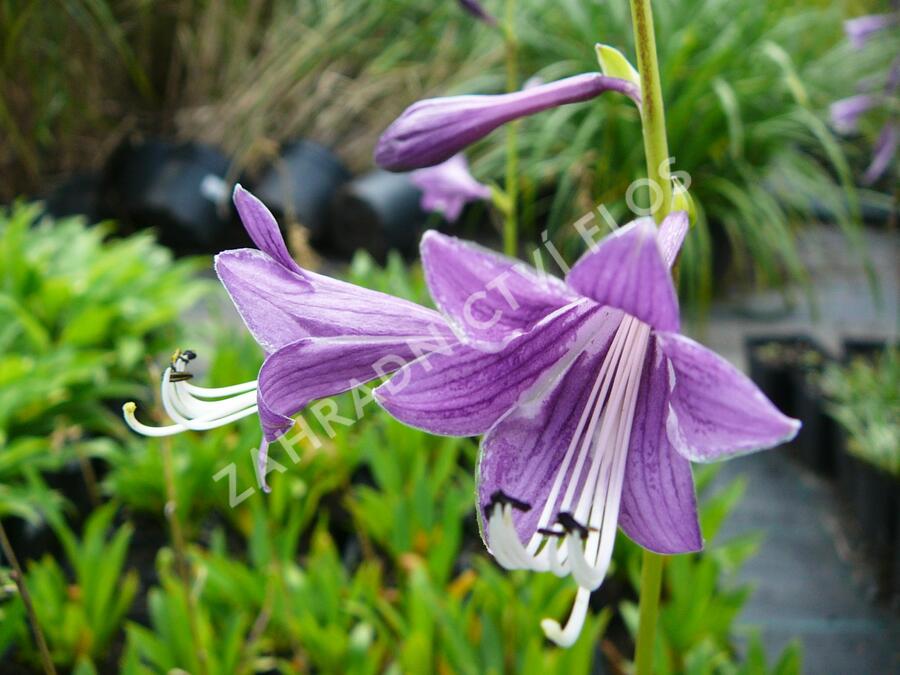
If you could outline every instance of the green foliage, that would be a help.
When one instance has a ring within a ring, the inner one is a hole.
[[[172,342],[174,321],[184,309],[197,299],[204,285],[191,279],[197,263],[171,263],[171,254],[144,235],[107,242],[108,227],[87,228],[79,219],[37,222],[38,207],[20,205],[0,214],[0,334],[2,402],[0,409],[0,444],[16,436],[44,436],[73,429],[110,432],[111,416],[101,403],[134,391],[134,382],[146,356]]]
[[[832,210],[853,244],[858,244],[852,176],[841,146],[823,121],[830,102],[854,93],[853,86],[884,54],[854,54],[843,40],[840,11],[833,3],[777,1],[736,3],[725,0],[674,0],[653,5],[673,170],[687,172],[697,215],[696,229],[688,239],[680,264],[682,289],[691,304],[711,296],[713,236],[731,249],[738,271],[760,283],[777,283],[787,278],[803,281],[805,277],[794,244],[796,227],[809,221],[816,206]],[[524,121],[519,132],[525,193],[544,195],[535,208],[525,204],[525,214],[536,213],[532,226],[569,241],[566,257],[571,260],[584,246],[570,224],[602,203],[620,220],[629,216],[623,199],[630,183],[646,174],[638,112],[627,98],[607,95],[596,103],[561,107]],[[629,3],[568,0],[556,5],[523,0],[518,22],[523,78],[537,73],[547,80],[598,69],[593,44],[599,41],[619,49],[634,62]],[[480,176],[501,176],[504,159],[504,135],[497,133],[482,144],[475,172]],[[502,85],[502,73],[492,72],[492,78],[473,80],[466,89],[494,91]],[[603,220],[596,215],[595,225],[605,231]]]
[[[150,589],[147,598],[152,630],[136,624],[130,624],[127,629],[128,640],[122,664],[122,672],[130,674],[168,673],[177,668],[193,673],[205,672],[214,675],[250,673],[249,664],[241,664],[242,649],[245,643],[252,619],[246,611],[233,611],[228,614],[214,614],[187,591],[175,574],[173,556],[169,550],[165,549],[159,555],[158,566],[161,587]]]
[[[461,468],[473,464],[474,448],[467,439],[432,437],[384,417],[379,424],[366,427],[358,440],[373,477],[373,486],[359,486],[353,492],[348,505],[360,530],[398,562],[408,555],[423,557],[430,576],[438,585],[447,583],[458,554],[463,534],[463,520],[472,515],[474,484],[471,472]],[[463,453],[469,460],[461,462]]]
[[[38,206],[19,204],[0,212],[0,478],[0,513],[35,518],[43,506],[51,506],[55,500],[44,502],[32,488],[25,490],[35,497],[23,496],[22,484],[39,490],[39,471],[51,471],[71,462],[85,463],[91,457],[108,457],[116,446],[110,439],[92,437],[99,433],[120,437],[123,426],[117,413],[110,410],[109,402],[133,394],[146,357],[169,347],[176,334],[175,321],[184,309],[199,298],[206,285],[193,279],[196,262],[172,262],[171,254],[146,235],[111,241],[108,227],[87,227],[78,218],[55,221],[40,219]]]
[[[742,663],[736,657],[734,640],[736,619],[751,592],[749,586],[735,586],[734,577],[744,562],[755,554],[759,544],[759,536],[752,533],[726,542],[716,540],[720,527],[740,501],[746,486],[741,478],[710,495],[710,483],[718,467],[706,466],[697,472],[697,482],[701,498],[701,527],[705,542],[704,553],[668,557],[664,569],[663,600],[660,612],[654,671],[659,674],[684,673],[692,675],[746,673],[764,675],[769,672],[797,675],[801,672],[799,647],[795,644],[787,648],[772,672],[767,669],[765,655],[757,638],[750,639],[747,660]],[[620,536],[617,542],[618,558],[626,569],[636,593],[640,591],[640,548]],[[638,624],[638,605],[626,600],[620,607],[622,616],[632,636],[636,635]]]
[[[94,512],[86,521],[81,541],[62,520],[53,518],[53,526],[73,574],[71,582],[59,562],[48,555],[30,565],[25,581],[30,591],[38,620],[46,637],[53,660],[59,665],[92,668],[97,660],[103,658],[117,634],[138,590],[138,579],[133,571],[125,573],[126,555],[133,532],[131,525],[122,525],[107,541],[107,535],[116,512],[116,505],[108,504]],[[14,618],[5,617],[0,635],[11,628],[5,621],[22,619],[21,611],[5,608]],[[31,638],[27,631],[19,631],[19,648],[31,650]]]
[[[621,536],[608,587],[612,600],[602,610],[591,612],[579,641],[568,651],[551,646],[540,630],[541,617],[565,618],[576,590],[570,579],[501,570],[488,556],[478,534],[474,510],[475,443],[469,439],[438,438],[399,424],[370,402],[357,414],[358,400],[348,394],[335,400],[336,410],[354,423],[329,430],[310,407],[303,417],[319,441],[271,449],[270,495],[260,493],[254,466],[261,429],[254,418],[206,433],[151,440],[122,435],[116,413],[104,409],[108,399],[135,393],[133,386],[107,388],[106,382],[144,381],[156,388],[158,369],[144,366],[143,355],[167,354],[176,346],[195,347],[205,383],[219,386],[255,378],[263,353],[239,325],[224,331],[225,316],[193,327],[190,342],[173,330],[174,310],[194,286],[184,268],[163,258],[142,268],[158,249],[149,244],[130,265],[145,270],[140,282],[118,286],[120,292],[96,305],[113,309],[108,327],[75,349],[67,312],[78,313],[80,297],[94,286],[81,283],[52,314],[38,297],[63,266],[52,264],[60,253],[28,268],[30,280],[16,295],[39,331],[20,318],[9,339],[19,353],[50,357],[69,350],[94,352],[103,370],[87,369],[94,378],[72,379],[40,433],[24,434],[18,421],[0,453],[0,506],[23,517],[48,519],[65,552],[66,566],[48,556],[30,564],[27,579],[56,662],[73,672],[90,673],[113,666],[128,674],[168,673],[175,669],[210,675],[263,672],[302,673],[591,673],[601,648],[610,655],[620,648],[606,632],[610,622],[632,622],[632,595],[621,591],[636,574],[637,547]],[[751,641],[745,665],[737,656],[733,620],[748,590],[729,586],[729,578],[755,546],[749,538],[669,561],[662,614],[661,671],[765,673],[758,645]],[[75,458],[102,458],[108,469],[101,491],[114,502],[95,510],[77,537],[59,515],[59,496],[46,488],[41,475],[60,466],[48,448]],[[425,302],[421,270],[408,271],[396,257],[383,269],[359,255],[348,273],[357,283]],[[0,605],[0,649],[13,645],[16,661],[35,662],[21,602],[15,595]],[[740,484],[704,500],[703,529],[710,540],[739,499]],[[121,256],[132,240],[101,242],[102,235],[71,224],[63,229],[69,241],[98,237],[81,271],[111,250]],[[141,529],[132,542],[130,517],[169,525],[172,546],[161,548]],[[74,432],[76,394],[80,413],[90,404],[109,421]],[[117,340],[124,334],[134,339],[133,358],[125,358]],[[160,316],[153,326],[127,333],[146,314]],[[16,238],[52,236],[23,227],[4,247]],[[163,419],[153,402],[141,406],[144,417]],[[26,260],[51,244],[17,248]],[[797,672],[788,653],[776,673]],[[29,420],[44,421],[37,396]],[[118,504],[126,523],[113,528]],[[137,585],[129,554],[141,574],[142,588]],[[43,347],[28,335],[46,333]],[[137,400],[153,401],[149,388]],[[155,575],[147,569],[146,560],[155,560]],[[712,474],[697,475],[702,488]],[[136,304],[143,313],[126,314]]]
[[[408,267],[401,256],[395,251],[389,252],[386,265],[381,268],[367,251],[360,250],[355,255],[347,272],[347,280],[354,284],[413,301],[426,306],[433,305],[427,289],[422,271],[420,266]]]
[[[832,364],[828,366],[822,380],[822,386],[831,400],[829,411],[845,430],[848,438],[847,447],[851,453],[892,475],[900,478],[900,350],[892,346],[875,360],[855,359],[847,366]]]

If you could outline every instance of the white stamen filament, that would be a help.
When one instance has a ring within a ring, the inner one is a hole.
[[[535,533],[524,546],[518,537],[510,504],[495,504],[490,516],[488,534],[492,551],[500,564],[507,568],[550,571],[559,576],[571,574],[579,587],[573,608],[564,628],[556,620],[546,619],[541,624],[548,638],[562,646],[570,646],[578,638],[586,618],[590,593],[601,584],[608,570],[615,540],[627,453],[651,327],[631,317],[625,317],[611,342],[541,512]],[[551,527],[551,517],[562,512],[568,512],[587,529],[562,532],[559,522]],[[565,482],[567,487],[561,499],[560,493]]]
[[[172,380],[173,373],[184,373],[185,361],[180,358],[174,358],[173,365],[164,371],[161,383],[161,400],[166,413],[176,424],[153,427],[140,422],[135,417],[136,404],[129,402],[122,407],[126,423],[134,430],[142,435],[154,437],[170,436],[188,430],[203,431],[219,427],[257,413],[256,396],[257,380],[225,387],[209,388],[196,386],[186,381]]]

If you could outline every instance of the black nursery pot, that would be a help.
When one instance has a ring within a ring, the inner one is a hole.
[[[853,509],[863,534],[877,560],[887,563],[892,559],[898,533],[898,511],[900,511],[900,481],[866,461],[851,457],[854,463],[854,482]]]
[[[751,377],[776,406],[786,414],[800,419],[803,425],[791,447],[799,460],[812,469],[824,475],[833,476],[836,470],[835,424],[824,408],[823,396],[818,383],[818,377],[829,357],[820,346],[808,336],[787,336],[759,337],[747,338],[746,345]]]
[[[74,173],[57,184],[43,197],[45,213],[56,219],[73,216],[84,216],[90,224],[101,220],[100,207],[100,201],[101,175],[91,172]]]
[[[386,259],[388,251],[396,250],[406,256],[414,255],[420,234],[427,219],[427,215],[420,206],[421,192],[410,180],[407,174],[376,170],[352,180],[336,192],[331,207],[331,245],[339,255],[350,257],[359,248],[365,249],[381,262]]]
[[[848,338],[843,341],[843,351],[844,361],[848,363],[857,358],[862,358],[871,361],[873,361],[883,355],[887,348],[887,344],[885,340],[860,338]]]
[[[768,398],[785,414],[793,415],[793,382],[790,376],[788,365],[781,356],[783,347],[792,345],[800,338],[794,337],[764,336],[753,336],[745,339],[745,349],[749,366],[749,373],[751,378]]]
[[[249,240],[243,230],[231,216],[230,187],[225,181],[231,162],[215,148],[195,143],[176,144],[160,140],[149,140],[135,143],[127,141],[113,153],[104,171],[101,200],[104,213],[136,229],[155,228],[161,241],[178,253],[209,253],[248,244]]]
[[[335,153],[323,146],[308,140],[300,140],[284,146],[278,159],[260,175],[253,188],[255,195],[272,210],[277,218],[297,222],[309,230],[311,243],[317,246],[327,245],[329,238],[328,218],[331,200],[336,190],[350,179],[351,174]]]

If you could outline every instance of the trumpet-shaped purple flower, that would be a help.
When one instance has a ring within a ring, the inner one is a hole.
[[[419,101],[408,108],[391,124],[378,141],[375,152],[375,161],[380,167],[393,171],[404,171],[438,164],[450,158],[468,145],[482,138],[504,123],[562,105],[589,100],[607,91],[617,91],[640,103],[640,89],[626,80],[604,76],[598,73],[585,73],[554,82],[535,86],[523,91],[497,95],[470,95],[436,98]]]
[[[854,48],[859,49],[863,49],[871,37],[879,32],[897,24],[898,20],[898,13],[891,13],[889,14],[866,15],[851,19],[844,22],[844,31]]]
[[[491,199],[491,191],[488,186],[478,182],[470,173],[465,156],[461,153],[440,164],[411,172],[410,179],[422,192],[421,205],[424,210],[442,213],[448,221],[455,222],[459,217],[465,204],[471,201],[486,200]]]
[[[690,461],[708,462],[769,447],[794,437],[800,423],[781,414],[748,378],[714,353],[680,333],[679,309],[670,270],[688,226],[685,213],[668,216],[659,229],[650,218],[639,219],[608,236],[571,269],[564,283],[473,245],[429,231],[422,241],[422,258],[430,291],[439,308],[467,337],[448,354],[431,355],[426,366],[412,362],[375,391],[376,398],[393,416],[413,426],[443,435],[483,435],[477,479],[479,525],[487,547],[502,566],[571,575],[580,587],[566,627],[548,618],[542,624],[548,637],[564,646],[573,643],[584,624],[590,593],[600,585],[609,567],[617,526],[641,546],[660,553],[682,553],[702,549]]]
[[[215,269],[245,323],[267,355],[256,380],[218,389],[195,386],[188,371],[194,352],[178,352],[162,376],[161,401],[173,424],[156,428],[137,421],[133,402],[124,406],[125,419],[134,430],[149,436],[166,436],[189,430],[208,430],[257,413],[264,433],[260,451],[260,475],[264,477],[267,445],[289,431],[293,424],[291,417],[314,400],[340,393],[390,372],[452,339],[454,335],[439,313],[410,302],[304,270],[291,258],[273,215],[251,194],[237,185],[233,199],[245,227],[258,249],[228,250],[216,256]]]

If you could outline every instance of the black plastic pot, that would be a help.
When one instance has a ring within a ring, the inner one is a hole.
[[[791,447],[798,459],[814,471],[829,476],[835,475],[837,462],[837,447],[835,443],[836,426],[825,410],[824,397],[819,385],[819,376],[829,357],[820,346],[808,336],[794,336],[756,337],[746,339],[746,345],[751,377],[780,410],[801,420],[803,425]]]
[[[160,140],[148,140],[136,143],[126,142],[115,151],[105,167],[101,196],[103,211],[108,215],[135,229],[152,228],[156,230],[160,241],[179,253],[210,253],[250,243],[249,239],[232,214],[230,185],[225,181],[231,162],[215,148],[195,143],[176,144]]]
[[[329,237],[328,219],[331,200],[336,190],[350,179],[351,174],[337,155],[327,148],[311,141],[299,140],[284,147],[278,159],[263,172],[254,184],[253,190],[257,197],[263,201],[280,221],[296,222],[309,230],[311,243],[320,246],[328,243]]]
[[[813,343],[806,336],[752,336],[745,339],[745,348],[749,366],[750,377],[770,400],[784,413],[792,416],[796,416],[794,389],[796,381],[792,376],[791,360],[785,357],[786,351],[795,349],[797,345],[807,346]]]
[[[72,216],[84,216],[91,224],[101,219],[100,208],[100,201],[101,175],[91,172],[73,174],[64,180],[56,184],[43,198],[45,214],[57,219]]]
[[[847,364],[854,359],[861,358],[872,361],[878,358],[884,354],[887,348],[886,340],[874,338],[846,338],[843,342],[843,352],[844,360]]]
[[[420,235],[428,216],[420,207],[421,192],[410,180],[408,175],[375,170],[346,184],[335,193],[331,206],[331,245],[335,252],[349,258],[357,249],[365,249],[383,263],[389,250],[395,250],[407,256],[414,256]]]
[[[853,503],[854,512],[864,535],[877,559],[886,563],[891,559],[898,532],[898,512],[900,505],[900,481],[869,463],[853,457],[855,464],[855,489]]]

